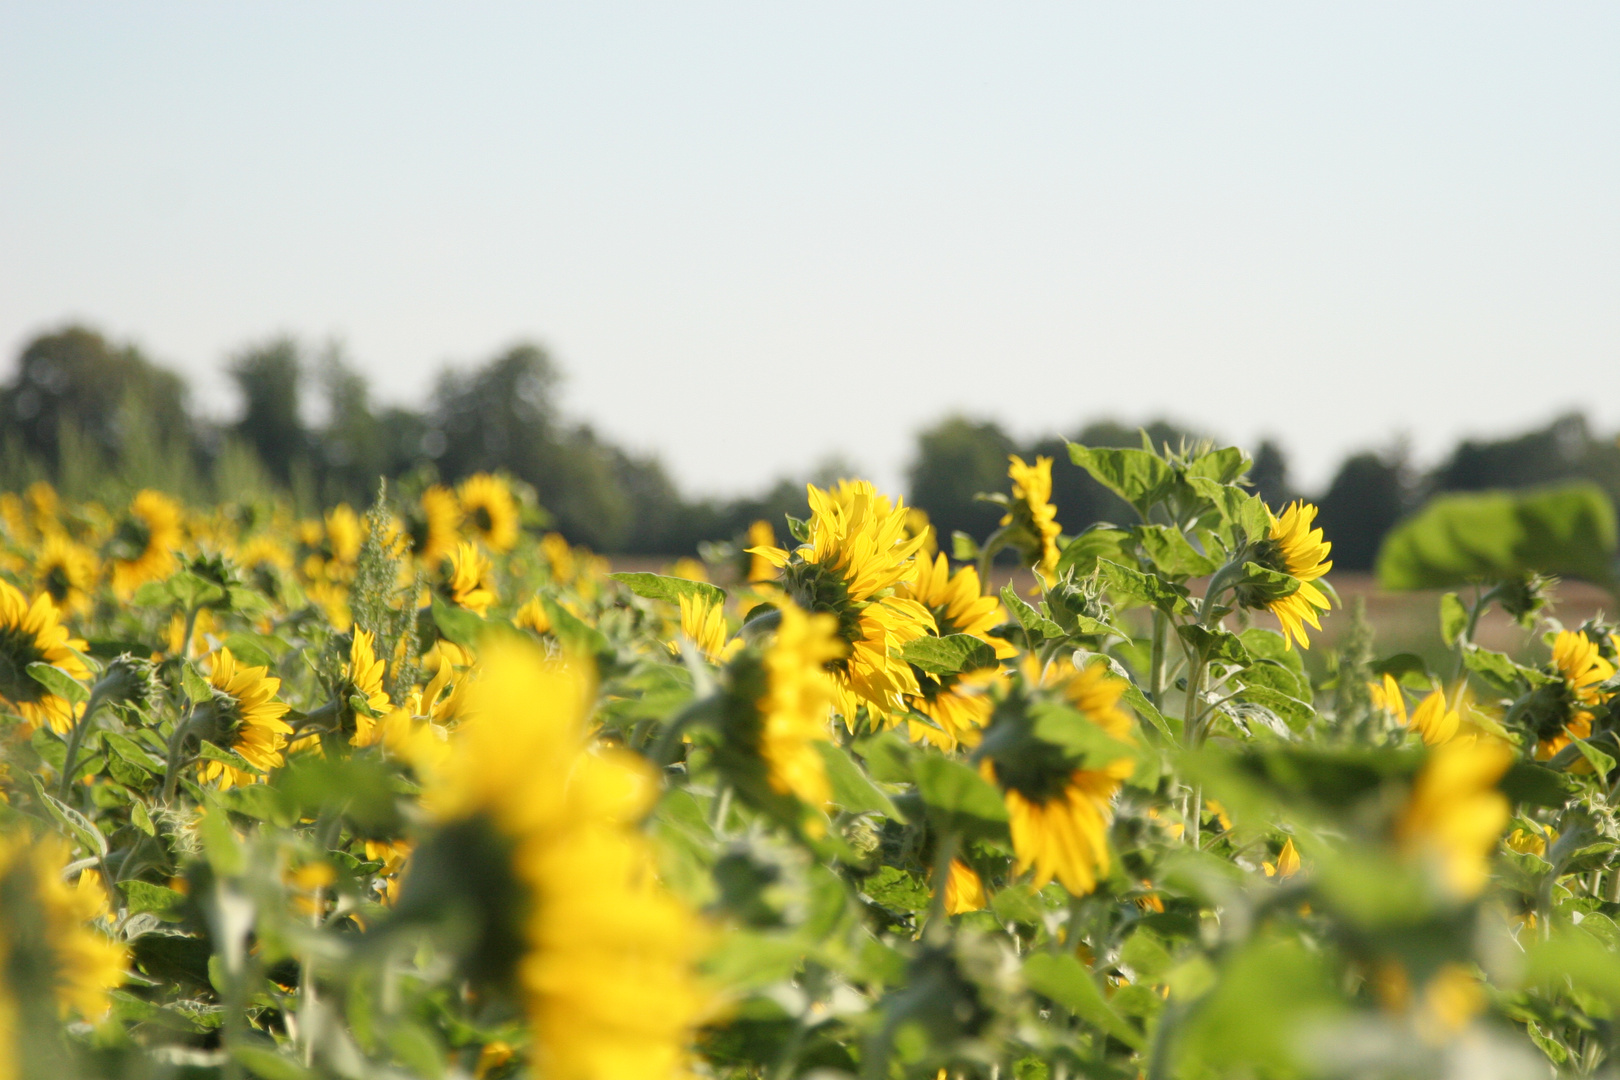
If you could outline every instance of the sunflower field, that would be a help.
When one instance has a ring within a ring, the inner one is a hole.
[[[1612,625],[1558,623],[1540,577],[1514,572],[1442,596],[1435,614],[1449,653],[1388,656],[1330,586],[1331,546],[1308,503],[1269,508],[1249,487],[1240,449],[1069,447],[1071,460],[1133,508],[1137,519],[1065,533],[1047,458],[1011,461],[994,534],[937,536],[925,516],[860,480],[809,489],[807,516],[765,523],[659,573],[622,571],[546,529],[541,494],[498,475],[380,492],[374,505],[300,521],[279,505],[184,506],[152,490],[119,507],[63,504],[44,484],[0,497],[0,1078],[375,1078],[1022,1080],[1253,1077],[1526,1077],[1614,1075],[1620,983],[1619,679]],[[1474,640],[1490,608],[1521,622],[1527,649],[1509,656]],[[1327,618],[1345,621],[1331,653],[1311,641]]]

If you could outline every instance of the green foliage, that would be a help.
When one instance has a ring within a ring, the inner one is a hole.
[[[1436,588],[1474,582],[1493,582],[1535,572],[1575,577],[1611,586],[1615,583],[1616,521],[1613,505],[1600,489],[1586,483],[1523,493],[1504,492],[1443,496],[1387,538],[1378,560],[1379,581],[1388,589]]]

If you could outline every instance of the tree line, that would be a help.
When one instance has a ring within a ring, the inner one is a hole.
[[[532,343],[513,346],[471,370],[445,370],[422,408],[378,404],[365,378],[336,348],[310,349],[287,337],[245,348],[228,362],[240,403],[235,419],[218,423],[196,415],[184,380],[128,344],[114,343],[88,327],[70,326],[29,341],[0,392],[0,489],[15,490],[45,478],[70,498],[118,501],[140,487],[156,487],[196,502],[284,497],[303,513],[341,501],[362,505],[374,495],[377,478],[454,481],[478,471],[503,471],[534,486],[562,534],[604,552],[690,554],[702,541],[735,538],[754,520],[804,512],[803,480],[831,480],[840,471],[834,463],[807,477],[784,478],[757,496],[704,500],[685,496],[656,457],[630,452],[562,413],[557,404],[560,374],[551,357]],[[1371,569],[1383,535],[1437,492],[1526,487],[1572,479],[1591,479],[1620,504],[1620,444],[1573,413],[1520,436],[1462,442],[1435,469],[1419,470],[1401,446],[1350,455],[1323,492],[1300,492],[1291,481],[1284,450],[1271,440],[1254,447],[1253,483],[1274,507],[1301,495],[1315,499],[1340,569]],[[994,529],[1002,510],[974,496],[1005,489],[1008,454],[1053,456],[1053,499],[1066,533],[1100,520],[1128,522],[1132,511],[1069,462],[1064,437],[1020,440],[994,421],[952,415],[920,432],[908,471],[908,501],[925,510],[944,535],[959,529],[981,538]],[[1079,427],[1068,438],[1093,446],[1138,446],[1143,430],[1154,443],[1199,439],[1203,433],[1158,420],[1139,429],[1104,420]]]

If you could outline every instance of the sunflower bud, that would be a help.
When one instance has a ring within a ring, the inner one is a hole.
[[[100,678],[93,686],[92,692],[110,706],[144,709],[157,699],[159,691],[156,666],[147,660],[123,653],[110,662]]]
[[[1496,586],[1497,601],[1501,608],[1522,626],[1528,628],[1533,624],[1535,617],[1547,603],[1549,589],[1557,584],[1556,578],[1530,572]]]

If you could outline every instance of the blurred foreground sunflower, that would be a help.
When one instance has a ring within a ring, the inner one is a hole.
[[[408,918],[418,911],[453,911],[472,936],[465,956],[468,973],[477,983],[511,989],[524,1008],[533,1037],[532,1059],[538,1075],[565,1080],[675,1077],[683,1072],[690,1036],[706,1005],[691,970],[703,938],[697,921],[657,882],[650,850],[636,825],[657,796],[657,779],[643,760],[625,751],[589,749],[587,723],[594,681],[576,665],[546,659],[539,650],[518,642],[499,642],[484,655],[483,677],[470,688],[465,718],[453,737],[449,756],[427,787],[425,801],[438,831],[415,849],[404,882],[398,909]]]

